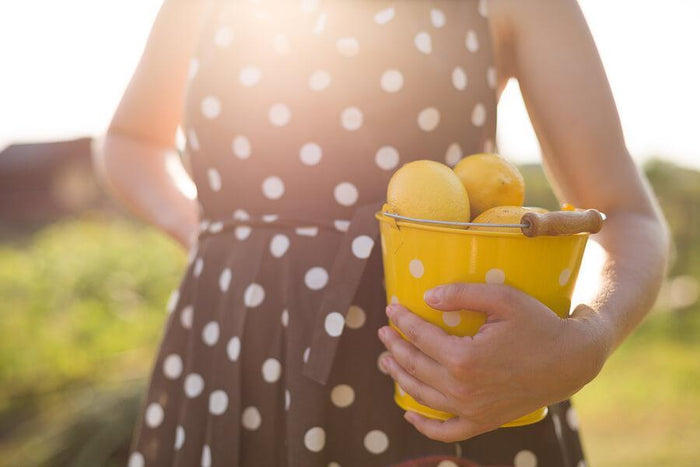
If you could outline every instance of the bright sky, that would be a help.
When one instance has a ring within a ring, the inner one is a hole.
[[[0,148],[13,142],[57,140],[101,133],[107,126],[138,60],[161,0],[23,0],[0,2],[0,55],[2,66],[0,77]],[[696,60],[700,53],[700,2],[692,0],[580,0],[603,59],[619,110],[628,146],[639,162],[654,154],[661,154],[683,165],[700,168],[700,60]],[[499,143],[501,153],[517,163],[539,160],[539,149],[515,83],[511,83],[502,98],[499,109]]]

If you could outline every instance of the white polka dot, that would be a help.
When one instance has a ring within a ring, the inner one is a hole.
[[[308,226],[306,227],[299,227],[295,228],[295,232],[297,235],[304,236],[314,237],[318,234],[318,230],[319,230],[317,226]]]
[[[514,458],[514,467],[537,467],[537,459],[535,455],[532,451],[526,450],[520,450]]]
[[[174,447],[175,450],[179,450],[183,447],[185,440],[185,433],[184,429],[181,425],[177,425],[176,429],[176,433]]]
[[[322,33],[325,27],[326,20],[328,15],[324,12],[319,15],[319,16],[314,26],[313,31],[314,34],[318,34]]]
[[[340,313],[336,312],[331,312],[326,316],[324,326],[326,331],[330,336],[335,337],[339,336],[342,333],[344,325],[344,317]]]
[[[279,380],[281,373],[281,364],[277,359],[273,358],[269,358],[265,360],[262,366],[262,374],[265,381],[269,383],[273,383]]]
[[[255,430],[259,428],[261,424],[261,416],[259,410],[255,407],[252,406],[245,409],[242,414],[242,423],[244,427],[249,430]]]
[[[236,209],[233,214],[232,217],[236,220],[240,220],[245,221],[250,220],[250,216],[245,210],[241,209]]]
[[[223,48],[228,47],[232,43],[233,39],[233,32],[231,28],[227,26],[221,26],[216,30],[215,35],[214,41],[216,46]]]
[[[386,145],[379,148],[375,156],[375,161],[378,167],[384,170],[391,170],[395,168],[398,164],[399,160],[399,154],[398,150],[394,147]]]
[[[424,272],[424,268],[423,264],[420,259],[412,259],[409,264],[409,271],[412,276],[416,278],[419,278],[423,276]]]
[[[358,329],[363,326],[366,320],[366,315],[363,309],[356,305],[351,305],[348,310],[345,320],[345,325],[352,329]]]
[[[212,191],[219,192],[222,185],[220,173],[214,168],[210,168],[207,173],[208,177],[209,185]]]
[[[566,285],[569,281],[571,273],[570,269],[566,268],[561,271],[558,280],[559,285],[562,286]]]
[[[382,351],[384,352],[380,353],[377,359],[377,367],[381,373],[386,374],[388,374],[388,372],[381,366],[380,361],[385,355],[391,355],[389,351]]]
[[[357,188],[352,183],[346,182],[340,182],[334,189],[334,197],[336,201],[340,204],[344,206],[350,206],[356,203],[359,194]]]
[[[229,341],[227,345],[227,354],[229,359],[234,362],[238,360],[240,354],[241,346],[241,342],[239,336],[233,336]]]
[[[308,270],[305,275],[305,283],[307,287],[313,290],[319,290],[323,288],[327,284],[328,280],[328,274],[326,270],[322,267],[313,267]]]
[[[458,66],[453,69],[452,76],[452,83],[454,87],[458,90],[462,91],[462,90],[466,89],[468,82],[468,78],[463,68]]]
[[[304,443],[307,449],[313,452],[320,452],[324,448],[326,437],[325,431],[320,427],[313,427],[308,430],[305,434],[304,439]]]
[[[201,111],[204,116],[209,119],[214,119],[220,115],[221,109],[221,104],[218,98],[214,96],[207,96],[202,100],[201,105]]]
[[[326,466],[329,467],[341,467],[341,465],[339,463],[335,462],[331,462]]]
[[[379,430],[372,430],[366,434],[364,438],[364,446],[370,453],[375,454],[380,454],[388,448],[389,442],[387,435],[383,431]]]
[[[225,268],[221,273],[219,279],[219,287],[222,292],[226,292],[228,289],[231,281],[232,275],[231,269],[229,268]]]
[[[195,277],[199,277],[201,274],[203,267],[203,260],[200,256],[195,262],[193,273]]]
[[[305,363],[308,362],[309,355],[310,351],[310,348],[308,347],[304,350],[303,355],[303,360]]]
[[[303,11],[308,13],[314,11],[318,6],[319,0],[302,0],[301,5],[302,12]]]
[[[395,15],[395,10],[392,6],[381,10],[374,15],[374,21],[378,24],[385,24],[392,19]]]
[[[279,215],[273,214],[264,214],[266,215],[262,215],[262,218],[263,222],[270,223],[276,221],[279,217]]]
[[[287,55],[290,51],[290,45],[289,41],[285,35],[281,33],[277,33],[273,38],[272,42],[274,50],[278,53],[282,55]]]
[[[325,70],[316,70],[310,75],[308,83],[309,88],[313,91],[320,91],[326,88],[330,85],[331,81],[331,77],[329,72]]]
[[[260,284],[256,283],[251,283],[246,289],[244,295],[244,302],[246,306],[253,308],[259,306],[263,301],[265,296],[265,292],[263,288]]]
[[[205,325],[202,332],[202,337],[206,345],[213,346],[218,342],[219,334],[219,326],[217,322],[211,321]]]
[[[455,462],[448,460],[443,460],[436,466],[439,467],[458,467],[458,466]]]
[[[479,0],[478,9],[479,13],[481,16],[486,18],[488,16],[488,12],[487,1],[489,0]]]
[[[473,126],[480,127],[485,123],[486,117],[486,110],[483,104],[477,102],[472,112],[472,116],[471,118]]]
[[[273,257],[279,258],[284,255],[288,249],[290,242],[289,238],[283,234],[276,234],[272,239],[270,243],[270,251]]]
[[[346,384],[340,384],[333,388],[330,395],[332,403],[336,406],[340,408],[344,408],[350,406],[353,402],[355,398],[355,393],[352,387]]]
[[[439,28],[445,25],[446,18],[444,13],[441,9],[431,8],[430,13],[431,22],[434,27]]]
[[[204,382],[202,378],[199,374],[193,373],[188,375],[185,379],[184,384],[184,392],[188,398],[194,398],[200,395],[204,387]]]
[[[355,107],[348,107],[343,110],[341,114],[341,123],[344,128],[350,131],[354,131],[358,129],[362,126],[363,120],[363,115],[359,108]]]
[[[346,57],[351,57],[355,55],[359,52],[359,44],[356,38],[352,37],[345,37],[337,40],[336,43],[336,48],[340,54]]]
[[[476,52],[479,48],[479,44],[477,36],[475,31],[471,30],[466,33],[465,39],[465,45],[467,49],[471,52]]]
[[[250,226],[246,226],[242,225],[243,226],[237,226],[234,230],[234,234],[235,236],[238,240],[243,241],[247,239],[250,235],[252,231],[252,229]]]
[[[214,233],[218,233],[222,231],[224,226],[223,222],[219,221],[215,221],[217,222],[212,222],[209,227],[209,232]]]
[[[197,135],[193,129],[189,129],[188,131],[187,142],[192,149],[192,150],[197,151],[200,149],[199,141]]]
[[[223,390],[216,390],[211,393],[209,399],[209,412],[213,415],[219,415],[223,414],[226,410],[228,406],[228,397]]]
[[[487,82],[489,87],[493,89],[497,88],[497,76],[495,67],[492,66],[487,69]]]
[[[168,313],[172,313],[175,309],[179,300],[179,291],[178,289],[174,289],[171,293],[168,300],[166,307],[166,309]]]
[[[184,307],[181,312],[180,319],[182,326],[186,329],[191,329],[193,322],[193,317],[194,309],[192,305],[187,305],[189,306]]]
[[[372,249],[374,245],[374,240],[370,237],[366,235],[360,235],[353,240],[352,245],[352,249],[353,253],[357,258],[364,259],[369,257],[371,253]]]
[[[427,32],[421,31],[415,35],[414,40],[415,45],[419,51],[426,54],[430,54],[432,50],[431,36]]]
[[[452,167],[456,165],[463,157],[463,152],[460,145],[456,142],[449,145],[446,151],[445,156],[445,160],[447,164]]]
[[[239,80],[242,85],[247,86],[253,86],[257,84],[260,80],[261,76],[261,69],[255,66],[250,65],[242,68],[239,74]]]
[[[398,70],[392,69],[390,70],[386,70],[382,75],[380,81],[381,88],[385,91],[391,93],[399,91],[403,85],[403,74]]]
[[[299,155],[301,161],[306,165],[312,166],[318,164],[322,157],[322,150],[320,146],[316,143],[312,142],[308,142],[303,145],[300,150]]]
[[[431,131],[435,129],[439,123],[440,117],[439,111],[433,107],[429,107],[424,109],[419,113],[418,118],[418,124],[421,129],[425,131]]]
[[[569,407],[566,412],[566,415],[565,415],[567,423],[570,429],[574,431],[577,431],[579,427],[579,423],[577,414],[573,407]]]
[[[285,390],[285,410],[289,410],[291,399],[289,390]]]
[[[285,189],[284,184],[280,178],[276,176],[270,176],[265,178],[262,184],[262,190],[264,195],[269,199],[275,200],[280,198],[284,193]]]
[[[271,106],[269,110],[268,117],[271,123],[276,126],[284,126],[288,124],[291,118],[291,112],[288,106],[282,103],[276,103]]]
[[[450,312],[443,312],[442,317],[444,323],[449,326],[452,327],[459,325],[461,321],[461,315],[459,311],[454,311]]]
[[[182,373],[183,368],[183,364],[182,360],[180,356],[176,354],[170,354],[164,359],[163,364],[163,372],[167,379],[175,379],[179,378]]]
[[[334,225],[337,230],[342,232],[346,232],[348,229],[350,225],[350,221],[346,220],[338,219],[339,220],[334,220]]]
[[[138,452],[133,452],[130,457],[128,463],[128,467],[144,467],[145,465],[145,460],[142,454]]]
[[[201,467],[211,467],[211,450],[209,446],[208,445],[204,445],[202,449],[201,462]]]
[[[287,327],[289,322],[289,313],[287,309],[284,309],[281,315],[281,322],[282,326]]]
[[[154,428],[158,427],[163,421],[164,417],[164,413],[163,409],[161,405],[157,403],[151,403],[147,408],[145,416],[145,420],[148,427]]]
[[[250,157],[251,153],[251,145],[250,140],[246,137],[242,135],[238,135],[233,139],[232,146],[232,150],[235,155],[240,159],[246,159]]]
[[[502,270],[497,268],[494,268],[487,271],[485,278],[486,283],[491,284],[503,284],[505,281],[505,274]]]

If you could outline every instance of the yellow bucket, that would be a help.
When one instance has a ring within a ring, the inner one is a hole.
[[[426,320],[455,335],[473,336],[486,319],[482,312],[464,310],[452,312],[443,312],[432,308],[423,301],[424,291],[438,285],[452,282],[503,283],[517,288],[542,302],[563,319],[570,313],[571,298],[588,236],[585,232],[564,235],[528,237],[516,229],[510,232],[479,231],[399,220],[380,211],[374,215],[379,220],[387,303],[398,302]],[[433,409],[417,402],[395,382],[394,400],[402,409],[416,412],[430,418],[445,420],[455,416],[450,413]],[[509,427],[531,424],[543,420],[548,409],[544,407],[503,425]],[[390,320],[389,324],[406,338]]]

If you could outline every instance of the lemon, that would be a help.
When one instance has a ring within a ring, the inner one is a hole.
[[[492,207],[501,206],[523,206],[525,186],[524,180],[518,169],[509,162],[497,154],[489,153],[482,153],[466,157],[458,162],[454,168],[454,172],[459,176],[467,191],[471,205],[471,213],[474,218]]]
[[[476,223],[499,224],[519,224],[523,215],[528,212],[545,213],[549,211],[545,209],[538,207],[504,206],[497,206],[487,210],[475,218],[472,222]],[[519,233],[521,231],[517,228],[509,227],[498,227],[472,226],[471,229],[475,230],[501,232]]]
[[[392,175],[387,188],[387,202],[392,210],[399,215],[424,219],[463,222],[468,222],[470,218],[470,204],[466,190],[459,178],[450,167],[437,161],[427,160],[417,160],[405,164]]]

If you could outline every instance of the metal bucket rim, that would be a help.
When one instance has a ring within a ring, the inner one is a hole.
[[[587,237],[591,234],[588,232],[580,232],[575,234],[565,235],[561,235],[554,237],[550,236],[528,237],[514,227],[512,232],[488,231],[480,230],[462,229],[454,227],[445,227],[432,224],[409,221],[397,220],[388,216],[385,216],[383,211],[380,210],[375,213],[375,218],[381,222],[394,223],[399,227],[403,228],[423,230],[456,234],[469,236],[470,235],[491,237],[514,238],[524,238],[528,239],[543,238],[560,238]]]

